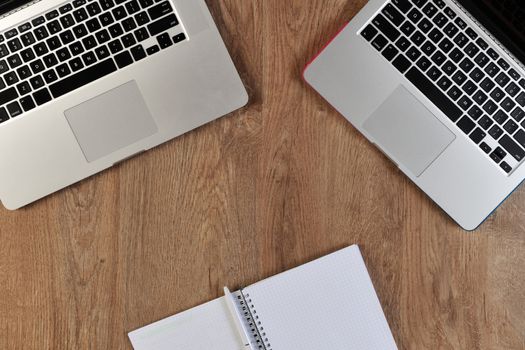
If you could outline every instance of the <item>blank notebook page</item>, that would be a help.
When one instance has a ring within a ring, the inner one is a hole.
[[[336,350],[369,350],[373,349],[384,350],[397,349],[358,247],[352,246],[255,284],[243,290],[249,297],[264,329],[271,350],[319,350],[323,349]]]
[[[232,350],[239,350],[244,349],[243,345],[235,327],[235,324],[229,311],[224,297],[222,297],[174,316],[162,320],[137,330],[129,333],[129,337],[135,350]]]

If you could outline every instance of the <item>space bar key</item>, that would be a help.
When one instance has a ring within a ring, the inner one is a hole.
[[[109,58],[82,71],[50,85],[49,88],[54,98],[57,98],[81,87],[105,76],[117,70],[117,68],[112,58]]]
[[[447,96],[437,87],[435,83],[430,80],[416,68],[412,67],[406,74],[407,79],[409,80],[452,121],[455,122],[462,116],[462,112],[460,108],[452,102],[452,100]]]

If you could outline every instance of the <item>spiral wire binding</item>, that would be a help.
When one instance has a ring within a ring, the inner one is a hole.
[[[245,295],[242,288],[237,296],[237,299],[243,319],[252,339],[252,345],[256,347],[256,350],[272,350],[272,348],[268,338],[261,321],[253,304],[252,300],[248,294]]]

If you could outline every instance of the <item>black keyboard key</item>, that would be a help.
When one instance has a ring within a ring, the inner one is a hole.
[[[496,83],[502,87],[504,87],[510,82],[510,78],[506,73],[502,72],[495,78]]]
[[[41,27],[36,28],[33,32],[38,41],[46,38],[50,35],[49,34],[47,30],[44,26],[39,26]]]
[[[115,6],[115,4],[113,0],[99,0],[101,7],[103,10],[107,10]]]
[[[75,23],[74,19],[71,14],[67,14],[67,15],[60,17],[60,23],[61,23],[63,28],[65,29],[70,27],[74,25]]]
[[[449,39],[445,38],[439,43],[438,47],[447,55],[454,46],[452,42]]]
[[[437,84],[443,91],[447,91],[452,85],[452,83],[447,77],[443,76],[438,80]]]
[[[431,101],[450,119],[454,122],[458,120],[461,117],[462,113],[461,109],[451,102],[449,98],[443,93],[439,89],[439,88],[416,68],[412,67],[406,75],[407,79],[410,81]]]
[[[34,46],[34,50],[37,56],[42,56],[48,53],[49,51],[49,50],[45,42],[39,42]]]
[[[435,82],[436,81],[442,76],[442,73],[437,67],[433,66],[427,71],[427,75],[431,80]]]
[[[144,28],[138,28],[134,33],[137,40],[139,42],[143,41],[149,38],[149,35],[148,31]]]
[[[85,37],[82,41],[82,42],[86,50],[90,50],[96,47],[97,46],[97,42],[94,36],[93,35],[89,35],[91,36]]]
[[[395,44],[398,49],[403,52],[407,50],[411,45],[409,40],[403,36],[398,39],[398,40]]]
[[[458,87],[454,86],[448,91],[447,95],[454,101],[456,101],[463,95],[461,91]]]
[[[412,0],[413,2],[416,6],[421,8],[422,7],[426,4],[428,0]]]
[[[499,125],[503,125],[507,120],[509,115],[501,110],[497,110],[499,111],[493,116],[493,118]]]
[[[31,69],[34,74],[37,74],[45,69],[43,62],[39,59],[36,60],[30,63],[30,65]]]
[[[63,44],[66,45],[74,41],[75,39],[73,33],[70,31],[72,30],[67,30],[59,34]]]
[[[435,28],[428,34],[428,35],[430,39],[434,44],[438,44],[440,42],[444,35],[443,36],[442,32]]]
[[[488,117],[489,116],[484,115],[478,122],[479,125],[485,130],[486,130],[494,124],[493,120]]]
[[[480,50],[478,46],[471,42],[464,48],[464,51],[468,57],[473,57],[478,54]]]
[[[137,26],[134,19],[131,17],[122,21],[122,25],[125,32],[128,32],[137,28]]]
[[[434,24],[440,28],[443,28],[449,21],[450,20],[441,13],[438,13],[433,19]]]
[[[61,47],[62,45],[62,44],[58,36],[54,36],[50,38],[46,41],[46,42],[50,50],[55,50]]]
[[[101,14],[101,9],[98,3],[96,2],[92,2],[86,6],[86,8],[90,16],[94,16],[99,14],[100,12]]]
[[[8,63],[11,69],[13,69],[19,67],[21,64],[22,66],[22,61],[19,55],[18,54],[14,54],[14,55],[8,57],[7,60]]]
[[[479,38],[476,40],[476,44],[483,50],[486,50],[489,46],[486,42],[486,41],[481,38]]]
[[[127,34],[122,37],[121,40],[125,48],[128,48],[136,44],[136,41],[134,36],[130,33],[131,34]]]
[[[508,97],[507,97],[500,103],[501,109],[502,107],[505,111],[510,113],[514,108],[516,105],[516,104],[513,100]]]
[[[453,62],[458,63],[464,58],[465,54],[458,49],[459,48],[455,48],[449,53],[449,57]]]
[[[77,57],[68,62],[73,72],[79,71],[80,69],[84,68],[84,64],[82,62],[81,58]]]
[[[473,83],[473,82],[469,80],[464,84],[462,88],[465,93],[470,96],[475,93],[477,89],[477,85]]]
[[[453,42],[454,41],[460,48],[462,48],[467,44],[468,40],[468,39],[464,34],[460,33],[454,38]]]
[[[493,101],[489,100],[484,104],[483,109],[487,114],[492,115],[497,111],[498,107]]]
[[[411,65],[411,62],[402,54],[396,57],[392,63],[394,66],[395,67],[402,73],[406,72]]]
[[[471,140],[475,143],[478,144],[486,137],[486,133],[479,127],[475,129],[470,135]]]
[[[17,69],[17,73],[21,80],[23,80],[29,78],[32,74],[32,73],[28,65],[25,65]]]
[[[123,5],[117,7],[112,10],[112,13],[115,19],[115,20],[119,21],[127,16],[126,10],[125,9]]]
[[[113,23],[114,23],[114,20],[110,12],[104,12],[106,13],[102,13],[98,18],[102,26],[108,26]]]
[[[489,93],[495,87],[495,83],[489,78],[485,78],[480,84],[480,87],[487,93]]]
[[[136,0],[132,0],[132,1],[127,2],[125,6],[129,14],[131,15],[137,12],[141,9],[137,1]]]
[[[123,68],[133,63],[133,59],[131,55],[128,51],[124,51],[115,56],[115,60],[119,68]]]
[[[101,44],[105,43],[111,39],[110,35],[106,29],[102,29],[95,34],[95,36],[99,44]]]
[[[422,11],[427,17],[432,18],[438,11],[438,10],[432,3],[428,3],[428,4],[424,6]]]
[[[481,117],[483,113],[481,109],[476,105],[473,105],[468,112],[468,114],[472,119],[477,120]]]
[[[34,18],[31,22],[34,27],[35,25],[35,27],[40,25],[44,23],[45,22],[45,18],[42,16],[38,16],[40,17]]]
[[[72,28],[73,33],[74,33],[76,38],[79,39],[87,35],[88,33],[88,31],[84,24],[80,24]]]
[[[515,69],[511,68],[508,73],[509,73],[509,74],[512,78],[513,79],[516,81],[518,81],[521,77],[517,71]]]
[[[18,102],[16,101],[14,101],[7,105],[6,108],[12,118],[19,116],[23,112]]]
[[[82,60],[85,66],[88,66],[95,63],[98,60],[93,52],[88,52],[82,55]]]
[[[491,127],[489,131],[489,135],[494,139],[497,140],[502,136],[504,132],[498,125],[495,125]]]
[[[144,11],[141,12],[135,15],[135,20],[139,26],[141,26],[149,22],[150,20],[147,13]],[[374,29],[372,30],[376,30],[376,34],[377,34],[377,30],[370,25],[366,27],[370,27]],[[365,29],[362,33],[362,34],[364,37],[363,33],[366,29],[365,27]],[[369,38],[371,39],[366,39],[369,41],[373,38]],[[367,33],[370,34],[372,33]]]
[[[8,114],[4,107],[0,107],[0,123],[2,123],[8,121],[10,119]]]
[[[525,111],[518,107],[517,107],[511,112],[511,116],[518,122],[520,122],[524,119],[525,115]]]
[[[485,75],[479,68],[475,68],[471,73],[470,75],[469,75],[471,79],[478,83],[485,77]]]
[[[152,55],[160,51],[160,47],[159,49],[158,45],[153,45],[155,46],[152,46],[146,49],[146,51],[148,55]]]
[[[507,154],[502,148],[498,147],[494,150],[494,152],[500,159],[504,159],[507,155]]]
[[[54,10],[50,12],[45,15],[45,16],[47,20],[51,20],[59,16],[59,14],[57,10]]]
[[[174,14],[171,14],[167,16],[149,24],[147,26],[151,36],[155,36],[179,24],[178,20]],[[379,30],[385,33],[384,31],[388,25],[393,30],[387,30],[388,33],[387,36],[390,40],[394,41],[400,36],[400,32],[396,29],[389,23],[385,24],[380,21],[384,27],[378,26]],[[382,15],[378,15],[375,20],[380,16],[382,17]],[[383,16],[383,20],[386,21],[386,20]]]
[[[497,88],[495,88],[490,95],[494,100],[496,102],[500,102],[503,98],[505,95],[505,94],[501,89]]]
[[[22,49],[24,47],[18,38],[15,38],[7,42],[9,48],[12,53],[13,53]]]
[[[412,4],[407,0],[392,0],[392,1],[398,8],[401,12],[406,13],[412,8]]]
[[[124,32],[120,23],[116,23],[108,27],[108,30],[112,38],[116,38],[122,35]]]
[[[8,39],[15,37],[17,34],[18,36],[18,30],[16,28],[12,28],[4,33],[5,38]]]
[[[61,31],[62,29],[60,24],[58,20],[53,20],[55,21],[50,22],[47,24],[47,28],[50,34],[52,35],[57,33]]]
[[[60,78],[62,78],[72,73],[67,63],[64,63],[59,65],[56,68],[56,70]]]
[[[108,46],[111,52],[111,53],[115,54],[123,50],[123,47],[119,39],[116,39],[109,43]]]
[[[139,0],[139,2],[142,8],[146,8],[154,4],[154,0]]]
[[[464,58],[462,62],[461,60],[460,67],[464,72],[468,74],[474,67],[476,65],[468,58]]]
[[[457,26],[456,26],[452,23],[448,23],[443,29],[446,35],[450,38],[454,38],[458,32],[459,30]]]
[[[68,48],[66,47],[64,47],[60,49],[56,52],[56,54],[61,63],[62,62],[66,61],[71,58],[71,54]]]
[[[24,96],[19,100],[22,107],[25,112],[26,112],[35,108],[36,106],[31,96]]]
[[[20,96],[26,95],[26,94],[30,93],[32,89],[31,89],[30,85],[27,81],[23,81],[17,85],[17,89]]]
[[[108,48],[104,45],[101,46],[95,49],[95,54],[96,54],[98,59],[100,60],[105,58],[109,56],[110,54]]]
[[[35,42],[35,38],[32,32],[27,32],[29,33],[24,33],[20,38],[24,46],[28,46],[34,44]]]
[[[467,25],[462,19],[458,17],[458,18],[455,19],[454,22],[460,29],[464,30],[467,26]]]
[[[103,77],[117,70],[114,61],[110,58],[86,68],[86,69],[57,82],[50,86],[51,94],[56,98],[68,93]]]
[[[513,82],[511,82],[507,87],[505,90],[507,93],[508,94],[512,97],[516,96],[520,91],[520,87],[516,84]]]
[[[31,48],[27,48],[27,49],[21,51],[20,54],[21,57],[24,62],[28,62],[34,59],[35,58],[35,54],[33,50]]]
[[[49,68],[57,64],[58,62],[58,61],[54,53],[50,53],[42,58],[47,68]]]
[[[471,38],[469,39],[476,40],[478,38],[478,34],[471,28],[467,28],[465,31],[465,33]]]
[[[400,28],[401,31],[407,36],[409,36],[413,34],[416,28],[415,27],[411,22],[407,21],[406,20]]]
[[[457,70],[457,66],[453,65],[455,64],[450,61],[447,61],[444,65],[443,63],[442,70],[449,76],[450,76]]]
[[[499,140],[499,144],[513,157],[518,161],[522,161],[525,156],[525,151],[511,138],[507,135],[505,135]]]
[[[464,133],[468,135],[475,127],[476,126],[475,122],[471,120],[468,116],[465,116],[461,118],[457,124],[457,125]]]
[[[490,76],[493,77],[500,72],[500,68],[493,63],[491,63],[485,68],[485,72]]]
[[[382,51],[384,47],[388,44],[388,40],[383,36],[384,35],[378,34],[372,42],[372,46],[376,48],[378,51]]]
[[[504,70],[507,71],[510,67],[510,65],[502,58],[497,61],[497,62],[500,67]]]
[[[169,13],[173,12],[173,10],[169,2],[170,1],[165,1],[148,9],[148,13],[151,19],[154,20],[163,16]],[[383,10],[383,14],[385,14],[392,22],[398,26],[403,22],[404,16],[399,13],[390,3]],[[382,28],[378,25],[377,26],[382,32]],[[383,18],[379,20],[382,21],[385,17],[381,16]]]
[[[514,134],[518,128],[519,127],[517,123],[516,124],[513,120],[509,120],[504,126],[503,128],[510,134]]]
[[[436,46],[429,41],[427,41],[421,46],[421,50],[428,56],[431,56],[435,51],[436,50]]]
[[[5,81],[8,86],[11,86],[19,82],[19,78],[18,77],[14,71],[11,71],[4,75],[4,77]]]
[[[161,49],[163,49],[173,45],[173,43],[168,33],[165,33],[158,36],[157,35],[157,40]],[[384,55],[389,61],[393,59],[399,52],[394,46],[390,44],[387,47],[383,52],[383,57]]]
[[[506,173],[510,173],[512,171],[512,167],[507,163],[504,160],[500,165],[500,166]]]
[[[446,61],[446,57],[442,52],[438,51],[436,51],[432,56],[431,58],[434,63],[438,66],[440,66]]]
[[[146,57],[146,53],[142,45],[138,45],[134,47],[130,49],[130,51],[135,61],[138,61]]]
[[[73,5],[76,9],[77,8],[86,4],[86,0],[75,0],[73,1]]]
[[[432,63],[427,58],[423,56],[417,61],[417,65],[420,70],[424,72],[430,67],[432,66]]]
[[[489,57],[482,52],[476,56],[475,61],[481,68],[484,68],[490,61]]]
[[[425,18],[418,23],[418,27],[423,33],[427,34],[433,26],[431,22],[427,19]]]
[[[45,83],[42,77],[40,75],[35,77],[34,77],[30,79],[30,83],[33,89],[36,90],[44,86],[45,84]]]
[[[51,96],[47,88],[43,88],[43,89],[37,91],[32,94],[33,97],[37,105],[39,105],[39,106],[48,102],[51,100]]]
[[[43,73],[44,80],[49,84],[57,80],[58,78],[58,77],[54,69],[51,69]]]
[[[89,32],[91,33],[95,32],[101,28],[101,26],[99,20],[96,18],[92,18],[86,22],[86,26]]]
[[[9,55],[9,51],[6,45],[4,44],[0,44],[0,58],[4,57],[8,55]]]
[[[480,148],[487,154],[489,154],[492,150],[490,146],[484,142],[483,141],[480,145]]]
[[[68,12],[72,10],[73,8],[71,4],[66,4],[59,8],[60,13],[63,14]]]
[[[413,43],[417,46],[420,46],[424,41],[425,43],[426,37],[419,31],[415,31],[410,38]]]
[[[15,88],[14,87],[10,87],[10,88],[0,91],[0,105],[3,105],[16,99],[17,97],[18,99],[18,94]]]

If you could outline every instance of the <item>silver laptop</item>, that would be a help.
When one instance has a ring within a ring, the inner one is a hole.
[[[0,2],[1,17],[0,22],[0,150],[0,199],[6,208],[16,209],[96,173],[132,156],[147,150],[226,114],[246,104],[247,94],[203,0],[43,0],[39,1],[5,0]]]
[[[467,230],[475,229],[525,179],[525,111],[525,3],[518,0],[497,1],[485,0],[371,0],[362,10],[306,69],[304,79],[389,158],[460,225]]]

